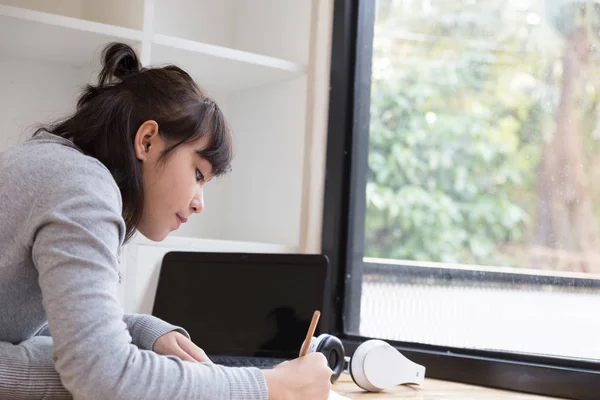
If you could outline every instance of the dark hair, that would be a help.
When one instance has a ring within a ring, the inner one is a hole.
[[[122,215],[126,224],[126,241],[132,237],[142,216],[144,201],[141,162],[136,158],[133,145],[136,132],[144,121],[151,120],[157,121],[160,136],[166,141],[167,147],[159,159],[165,162],[175,147],[211,135],[207,145],[200,153],[212,166],[214,177],[229,171],[232,157],[232,145],[231,132],[222,112],[215,102],[202,91],[185,71],[173,65],[156,68],[142,68],[134,51],[130,46],[120,43],[111,43],[105,47],[102,54],[103,62],[97,86],[87,85],[80,97],[74,115],[52,125],[42,127],[35,132],[34,136],[43,130],[70,140],[88,155],[96,158],[108,168],[120,189],[123,201]]]

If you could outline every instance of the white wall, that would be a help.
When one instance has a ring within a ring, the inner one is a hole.
[[[74,108],[78,92],[87,78],[87,71],[53,63],[12,58],[0,55],[0,152],[30,137],[38,123],[47,123],[53,121],[58,116],[68,115]]]
[[[312,0],[179,0],[175,2],[168,0],[156,0],[155,10],[156,20],[155,33],[178,37],[252,52],[302,63],[308,63],[309,44],[307,39],[310,35],[311,23],[311,7],[306,5]]]
[[[311,7],[306,5],[312,0],[237,0],[235,4],[235,11],[234,24],[235,32],[234,41],[235,47],[244,50],[306,64],[309,62],[309,40],[311,29]]]
[[[243,201],[245,213],[225,214],[223,221],[227,231],[234,232],[232,240],[266,242],[298,247],[300,242],[302,210],[303,170],[305,130],[306,86],[306,77],[300,77],[283,83],[253,90],[237,93],[231,97],[230,104],[232,111],[232,125],[236,134],[236,151],[230,183],[224,195],[224,208],[234,210]],[[236,169],[240,164],[245,167]]]
[[[82,0],[7,0],[2,0],[1,3],[6,5],[31,9],[33,10],[58,14],[70,17],[81,17],[83,13],[83,4]]]
[[[233,12],[234,0],[155,0],[155,13],[156,23],[154,31],[156,33],[228,47],[233,46]]]
[[[86,19],[91,21],[138,29],[142,29],[143,9],[144,0],[65,0],[0,0],[2,4],[16,7],[27,8],[32,10],[57,14],[69,17]]]
[[[144,0],[84,0],[82,8],[82,17],[93,21],[135,29],[141,30],[143,25],[143,16]]]

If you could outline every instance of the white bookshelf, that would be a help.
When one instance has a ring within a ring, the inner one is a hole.
[[[205,188],[205,213],[195,217],[171,236],[185,240],[201,240],[205,243],[230,243],[233,250],[240,243],[262,243],[256,248],[271,251],[319,252],[321,198],[323,191],[330,43],[333,0],[0,0],[0,152],[30,136],[36,123],[47,123],[72,112],[80,88],[96,78],[101,47],[110,41],[122,41],[133,45],[144,65],[176,64],[187,71],[222,107],[234,131],[235,156],[232,173]]]
[[[151,64],[158,65],[173,63],[173,60],[178,60],[177,65],[187,71],[201,86],[213,91],[231,93],[250,89],[275,83],[305,75],[307,68],[303,65],[284,60],[215,45],[162,35],[155,35],[152,42],[151,59]]]
[[[112,41],[123,41],[135,47],[142,41],[142,31],[61,15],[4,5],[0,1],[0,51],[3,58],[12,56],[21,58],[60,63],[75,67],[84,67],[90,64],[102,44]]]

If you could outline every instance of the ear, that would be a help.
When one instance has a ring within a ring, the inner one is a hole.
[[[157,141],[161,140],[158,130],[158,124],[153,120],[146,120],[137,130],[134,140],[134,150],[137,159],[143,162],[149,159],[156,149],[160,148]]]

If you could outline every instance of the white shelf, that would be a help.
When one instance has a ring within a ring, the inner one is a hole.
[[[99,64],[98,55],[104,44],[111,41],[121,41],[133,45],[141,43],[143,36],[142,31],[70,17],[0,4],[0,55],[9,55],[62,63],[77,67]],[[203,87],[210,91],[221,93],[235,92],[290,79],[306,73],[308,67],[302,64],[249,52],[158,34],[152,37],[151,65],[175,64],[187,71]]]
[[[17,143],[17,134],[29,130],[32,124],[49,122],[70,114],[82,85],[94,82],[101,64],[100,52],[108,42],[126,42],[135,49],[144,66],[178,65],[185,70],[218,101],[234,131],[236,147],[234,170],[218,189],[206,189],[207,212],[179,233],[184,237],[221,239],[220,248],[233,248],[234,240],[269,243],[296,251],[305,248],[306,183],[316,179],[306,166],[307,160],[313,160],[315,137],[326,131],[326,121],[319,127],[313,115],[314,109],[325,110],[329,77],[329,48],[323,45],[320,54],[311,50],[314,44],[327,42],[331,32],[329,26],[319,27],[317,21],[331,21],[334,0],[0,0],[0,75],[4,80],[0,86],[0,104],[6,112],[0,114],[0,127],[10,134],[3,136],[0,145]],[[319,59],[324,66],[319,76],[314,76]],[[255,183],[260,176],[269,176],[268,182]],[[205,248],[215,248],[218,243],[210,241]],[[317,109],[315,97],[323,97]],[[277,251],[270,247],[266,251]]]
[[[4,5],[0,5],[0,55],[6,54],[21,57],[63,63],[78,67],[89,65],[98,56],[98,52],[105,43],[112,41],[121,41],[133,45],[142,41],[142,31],[48,13]]]
[[[174,232],[161,242],[155,242],[148,239],[138,232],[127,245],[130,246],[150,246],[167,248],[167,251],[199,251],[238,252],[253,252],[276,253],[291,253],[299,251],[296,247],[283,245],[274,243],[240,241],[183,237],[177,236],[176,232]]]
[[[220,92],[235,92],[286,80],[303,75],[307,70],[307,66],[289,61],[262,55],[214,45],[158,34],[154,34],[150,60],[152,65],[159,65],[172,63],[178,65],[192,76],[200,86],[210,91],[214,90]]]
[[[332,1],[328,0],[179,0],[153,0],[155,13],[153,28],[153,33],[234,49],[246,52],[259,54],[305,64],[309,64],[309,47],[313,13],[313,5],[319,1]]]

